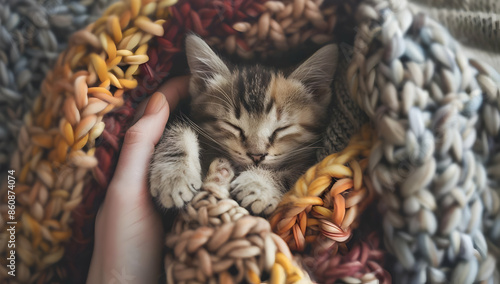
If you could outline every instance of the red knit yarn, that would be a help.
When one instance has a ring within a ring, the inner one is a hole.
[[[311,256],[304,257],[304,262],[309,268],[319,283],[334,283],[338,280],[347,277],[351,277],[361,279],[367,274],[371,274],[382,283],[387,284],[391,283],[391,276],[383,267],[384,253],[380,248],[380,238],[378,232],[373,232],[362,239],[358,239],[352,242],[346,247],[339,248],[335,246],[316,253]],[[332,257],[332,250],[340,250]]]

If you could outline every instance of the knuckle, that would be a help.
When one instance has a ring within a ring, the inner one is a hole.
[[[144,134],[138,127],[134,126],[133,126],[127,130],[125,134],[124,140],[124,144],[126,144],[131,145],[140,143],[143,139],[144,141]]]

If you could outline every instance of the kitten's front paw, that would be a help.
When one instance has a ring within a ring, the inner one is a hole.
[[[282,194],[269,172],[261,169],[253,169],[242,172],[231,184],[232,189],[231,194],[241,205],[256,214],[263,214],[268,215],[273,212],[281,200]]]
[[[207,175],[203,184],[203,189],[210,192],[220,199],[229,198],[230,182],[234,176],[234,172],[229,161],[224,158],[218,158],[213,161],[210,165]]]
[[[151,183],[151,194],[157,201],[161,205],[166,208],[179,207],[183,207],[186,203],[191,201],[202,185],[201,175],[197,169],[193,168],[188,168],[184,170],[172,170],[164,173],[161,177],[161,181],[153,183]]]
[[[196,133],[190,127],[174,121],[170,128],[166,129],[161,140],[156,147],[150,167],[150,173],[149,177],[151,194],[161,206],[167,208],[178,207],[182,207],[193,198],[195,193],[199,190],[202,184],[201,175],[201,167],[199,159],[199,147]]]
[[[230,182],[234,176],[234,172],[229,161],[224,158],[217,158],[210,164],[209,169],[207,175],[205,179],[205,183],[209,182],[213,182],[221,186],[225,186],[230,184]]]

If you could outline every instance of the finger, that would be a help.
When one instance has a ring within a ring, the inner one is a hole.
[[[140,119],[126,132],[116,170],[109,190],[116,187],[120,188],[124,187],[141,189],[145,184],[145,179],[149,162],[154,150],[154,147],[160,138],[169,116],[170,112],[170,108],[163,93],[155,92],[151,98],[145,110],[143,117]]]
[[[180,100],[187,97],[188,95],[189,80],[190,76],[178,76],[180,77],[175,77],[166,82],[165,84],[161,85],[157,91],[164,94],[170,106],[174,109],[177,105]]]
[[[187,95],[187,91],[189,78],[185,76],[170,80],[159,89],[150,99],[144,111],[143,117],[136,122],[126,133],[119,160],[113,179],[112,184],[116,186],[112,188],[120,188],[124,187],[136,190],[140,190],[145,187],[147,174],[151,157],[154,151],[154,147],[160,139],[169,116],[171,110],[178,104],[179,100]]]
[[[171,79],[164,84],[160,86],[157,91],[164,94],[168,102],[171,109],[175,109],[179,101],[187,96],[187,92],[189,81],[189,76],[182,76],[176,77]],[[149,97],[139,105],[136,110],[136,113],[132,122],[134,124],[142,117],[145,110],[146,106],[151,98]]]

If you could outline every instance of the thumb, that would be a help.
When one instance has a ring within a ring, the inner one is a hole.
[[[121,188],[125,187],[135,190],[139,190],[145,186],[147,173],[151,157],[154,151],[154,147],[159,140],[162,134],[170,113],[170,108],[166,98],[161,92],[155,92],[149,101],[142,117],[126,132],[122,148],[116,170],[113,179],[111,188]]]

